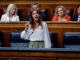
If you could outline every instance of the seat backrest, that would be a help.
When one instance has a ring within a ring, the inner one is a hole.
[[[3,34],[4,33],[0,32],[0,47],[4,46],[3,45]]]
[[[17,31],[15,32],[11,32],[10,39],[10,47],[28,47],[29,43],[30,42],[20,38],[21,32]]]
[[[58,36],[54,35],[58,33],[50,32],[49,33],[51,41],[51,47],[53,48],[57,48],[58,47],[57,40],[58,42],[57,38],[57,37]]]
[[[80,48],[80,33],[66,33],[64,34],[63,47],[66,48],[72,48],[77,47],[75,48]]]
[[[49,32],[49,34],[51,41],[51,46],[53,49],[54,45],[54,33],[53,32]]]
[[[51,19],[51,15],[48,9],[46,8],[41,8],[40,11],[45,14],[45,18],[46,20],[44,21],[50,21]]]
[[[20,38],[21,32],[17,31],[18,32],[11,32],[10,41],[10,47],[28,47],[29,43],[30,42]],[[55,46],[54,45],[54,38],[55,40],[54,33],[53,32],[49,32],[50,37],[51,41],[52,46],[51,44],[52,48]]]
[[[72,8],[66,8],[67,14],[72,17],[72,16],[74,13],[74,9]]]

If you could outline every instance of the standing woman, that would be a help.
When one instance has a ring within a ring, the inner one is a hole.
[[[71,21],[71,17],[69,16],[68,15],[65,8],[63,6],[59,6],[55,9],[55,13],[54,16],[52,20],[53,22],[57,21],[64,22]]]
[[[25,29],[23,32],[22,30],[21,37],[22,38],[26,40],[30,40],[29,48],[51,48],[51,42],[48,30],[47,24],[44,22],[42,22],[41,17],[39,11],[35,10],[34,9],[31,13],[31,18],[27,24],[25,25]]]
[[[19,16],[17,14],[17,8],[15,4],[9,4],[9,5],[5,14],[3,14],[1,18],[1,22],[9,22],[12,21],[10,22],[15,21],[19,21]]]

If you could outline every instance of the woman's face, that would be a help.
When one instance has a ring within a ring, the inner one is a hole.
[[[60,17],[64,16],[64,12],[62,8],[58,8],[58,14]]]
[[[78,13],[80,16],[80,6],[78,9]]]
[[[34,9],[39,11],[40,9],[41,8],[37,5],[34,5],[31,7],[33,11]]]
[[[14,15],[16,11],[16,7],[15,6],[12,6],[11,10],[10,8],[10,14],[13,15]]]
[[[40,16],[38,12],[37,11],[33,11],[32,14],[32,18],[36,21],[38,21]]]

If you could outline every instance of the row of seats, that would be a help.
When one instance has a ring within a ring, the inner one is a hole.
[[[63,48],[79,48],[80,46],[80,33],[66,33],[64,34],[63,43]],[[17,31],[15,32],[11,32],[10,39],[10,47],[28,47],[29,43],[29,41],[24,40],[20,38],[21,32],[22,31]],[[56,41],[55,34],[56,33],[50,32],[49,32],[50,37],[52,46],[50,47],[55,48],[57,44],[58,43],[54,42]],[[2,46],[2,40],[3,40],[2,36],[3,36],[1,32],[0,33],[0,46]]]
[[[20,18],[20,20],[23,20],[24,21],[28,12],[28,10],[26,9],[18,9],[18,14]],[[41,8],[40,11],[42,12],[46,15],[46,19],[49,20],[51,20],[51,13],[48,13],[52,11],[50,9],[50,11],[46,8]],[[66,8],[66,10],[69,16],[72,16],[74,13],[74,9],[72,8]],[[6,11],[6,9],[0,9],[0,19],[1,17]],[[54,11],[54,10],[53,9],[53,11]],[[54,13],[53,14],[54,16]]]
[[[21,32],[11,32],[10,43],[10,47],[28,47],[29,43],[29,41],[24,40],[20,38]],[[54,42],[55,40],[55,36],[53,32],[49,32],[50,37],[51,41],[51,45],[52,43],[51,47],[53,48],[55,44]]]

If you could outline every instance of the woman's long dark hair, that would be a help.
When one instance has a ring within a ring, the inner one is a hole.
[[[36,12],[40,15],[40,12],[37,10],[32,10],[30,14],[31,15],[30,18],[29,23],[30,21],[31,27],[34,31],[36,25],[35,24],[34,20],[32,16],[33,11],[38,11]],[[43,29],[42,20],[41,16],[40,16],[38,22],[39,24]]]

